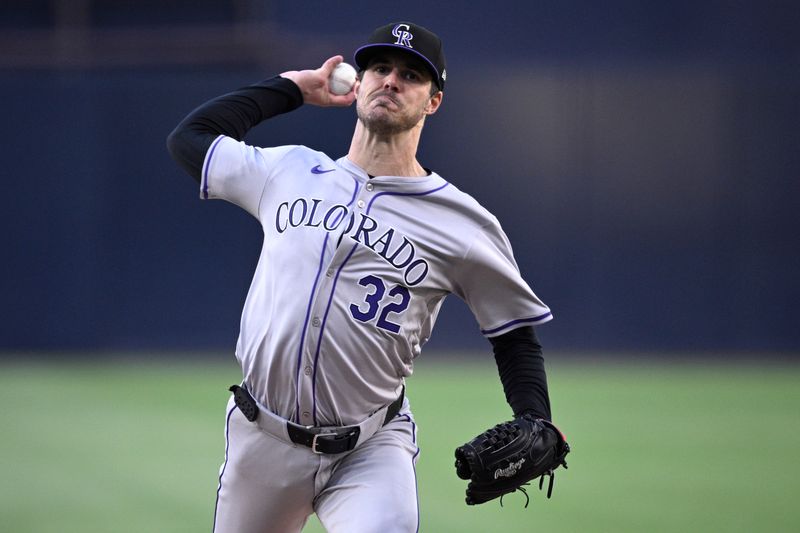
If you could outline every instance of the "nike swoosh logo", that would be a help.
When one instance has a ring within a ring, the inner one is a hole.
[[[321,165],[317,165],[311,169],[311,172],[315,174],[322,174],[334,171],[336,169],[323,169],[322,170]]]

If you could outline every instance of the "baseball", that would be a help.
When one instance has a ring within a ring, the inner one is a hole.
[[[355,68],[348,64],[343,62],[336,66],[331,75],[329,81],[330,92],[337,95],[344,95],[350,92],[356,80],[357,74]]]

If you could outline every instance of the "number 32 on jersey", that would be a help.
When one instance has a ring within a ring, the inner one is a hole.
[[[373,275],[368,275],[358,280],[358,284],[369,289],[363,302],[359,304],[350,304],[350,314],[357,320],[365,323],[377,318],[376,326],[393,333],[399,333],[400,325],[391,321],[392,315],[401,313],[406,310],[410,302],[410,291],[402,285],[395,285],[388,290],[383,279]]]

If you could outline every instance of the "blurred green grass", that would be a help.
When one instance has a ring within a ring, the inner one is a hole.
[[[452,449],[487,427],[509,417],[491,356],[478,359],[426,352],[407,386],[418,424],[421,453],[417,464],[422,532],[566,531],[573,532],[798,531],[800,518],[800,366],[774,363],[758,364],[669,360],[621,363],[599,358],[548,358],[548,373],[555,420],[566,432],[573,448],[567,471],[558,471],[552,500],[547,500],[532,486],[527,510],[521,493],[504,498],[504,507],[495,502],[472,508],[463,503],[464,483],[454,476]],[[84,532],[210,532],[218,471],[224,452],[223,422],[228,385],[240,379],[234,361],[185,356],[180,359],[151,353],[148,357],[50,361],[7,357],[0,362],[0,465],[0,530],[15,533]],[[312,516],[306,532],[324,531]]]

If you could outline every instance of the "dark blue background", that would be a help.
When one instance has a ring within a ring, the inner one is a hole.
[[[291,67],[315,67],[334,52],[347,55],[374,26],[404,17],[435,29],[444,39],[448,60],[448,86],[442,110],[426,123],[419,159],[476,198],[499,217],[513,244],[520,269],[557,318],[539,330],[548,349],[620,352],[699,351],[730,354],[746,351],[800,353],[800,238],[800,74],[800,17],[795,2],[521,2],[403,3],[391,9],[358,2],[334,7],[332,2],[266,3],[250,15],[267,22],[261,64],[99,66],[67,68],[7,68],[0,70],[0,97],[4,105],[3,177],[0,350],[171,349],[233,349],[241,308],[260,249],[261,233],[256,221],[230,204],[199,201],[196,184],[171,161],[164,147],[165,136],[188,111],[208,98]],[[247,138],[256,145],[302,143],[336,156],[347,152],[355,111],[308,107],[261,126]],[[108,28],[155,24],[166,32],[191,24],[226,20],[218,2],[169,2],[159,10],[146,2],[99,2],[93,24]],[[452,296],[445,305],[430,346],[440,348],[487,347],[466,307]],[[3,28],[48,25],[46,6],[37,11],[0,10]]]

